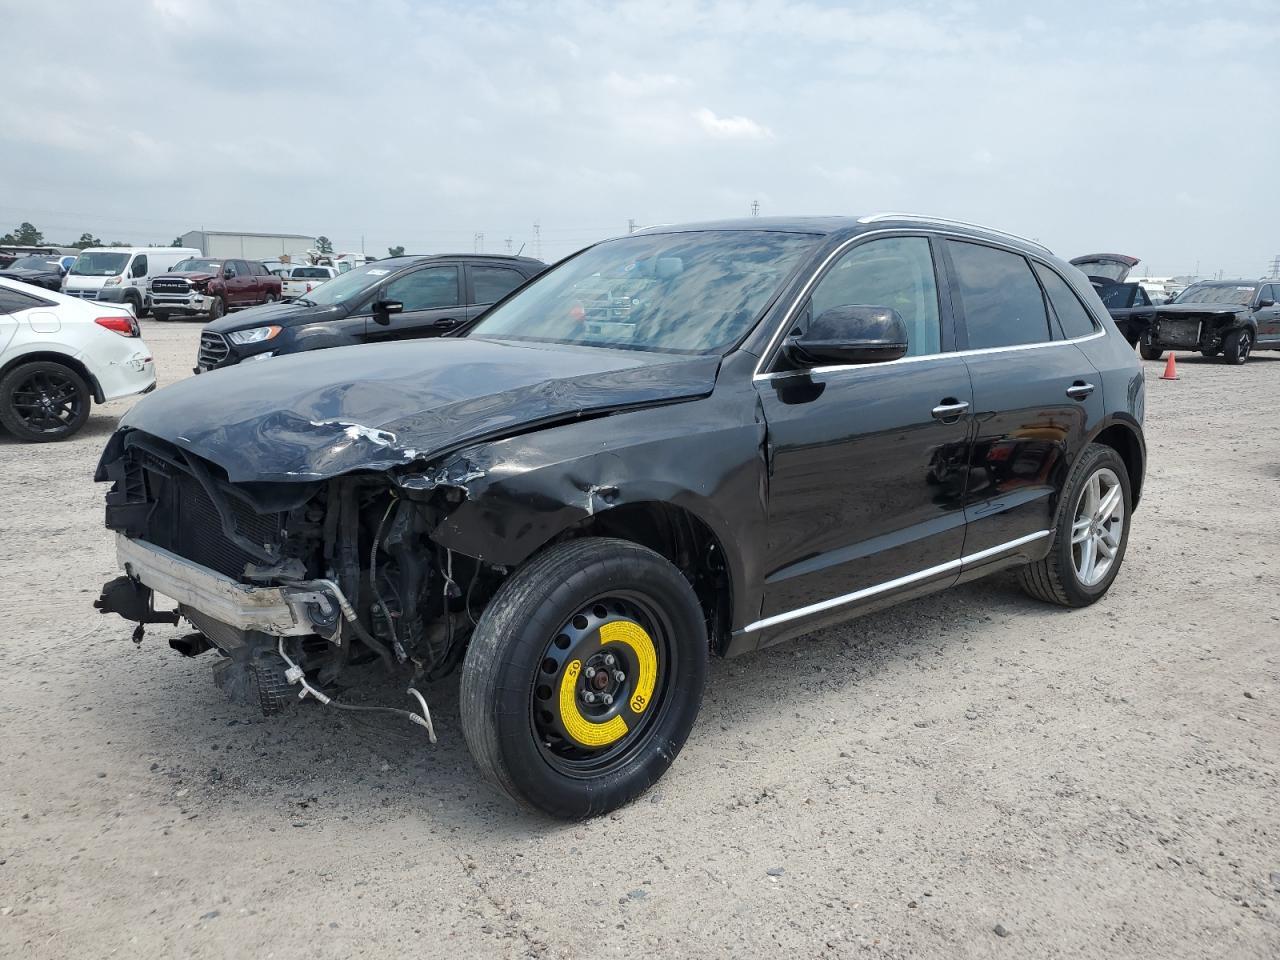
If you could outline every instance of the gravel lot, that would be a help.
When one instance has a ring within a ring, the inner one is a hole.
[[[747,956],[1014,957],[1275,957],[1280,954],[1280,550],[1280,432],[1267,428],[1280,404],[1280,354],[1258,354],[1242,369],[1186,357],[1178,383],[1157,380],[1161,364],[1147,363],[1149,474],[1123,572],[1106,600],[1081,613],[1051,609],[1024,598],[1008,575],[968,586],[741,660],[715,663],[700,720],[676,765],[651,795],[610,817],[570,827],[516,812],[477,777],[458,728],[455,680],[428,691],[442,739],[438,747],[395,718],[353,721],[309,704],[273,722],[222,699],[206,664],[170,652],[162,626],[135,649],[123,620],[101,618],[90,605],[115,568],[92,467],[125,402],[99,409],[76,440],[38,448],[0,437],[0,583],[0,690],[0,955],[15,957]],[[143,322],[165,382],[188,375],[199,326]],[[371,681],[353,695],[400,703],[400,688]]]

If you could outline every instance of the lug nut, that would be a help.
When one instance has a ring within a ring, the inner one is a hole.
[[[608,694],[603,694],[602,699],[605,705],[611,705],[613,701],[612,695]]]
[[[616,682],[621,683],[625,680],[625,674],[620,670],[614,670],[613,677]]]
[[[616,660],[613,654],[605,654],[604,661],[606,665],[611,667],[615,664]]]
[[[588,666],[584,672],[586,677],[589,679],[594,677],[597,671],[595,667]]]
[[[596,698],[594,693],[590,691],[586,691],[583,695],[584,701],[588,703],[594,703]]]

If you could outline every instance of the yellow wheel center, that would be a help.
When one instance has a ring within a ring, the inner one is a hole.
[[[572,739],[582,746],[592,748],[607,746],[621,739],[630,730],[627,722],[619,713],[603,722],[595,722],[584,716],[579,707],[577,693],[578,681],[584,668],[582,660],[574,659],[565,667],[558,693],[561,718],[566,731]],[[652,639],[642,627],[633,621],[612,621],[601,626],[599,632],[602,645],[613,643],[623,644],[632,650],[639,667],[634,689],[627,705],[633,714],[639,715],[645,711],[651,702],[657,679],[657,653]]]

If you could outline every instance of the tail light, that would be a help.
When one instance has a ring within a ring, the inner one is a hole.
[[[115,316],[99,317],[95,319],[95,323],[106,329],[126,337],[136,337],[141,336],[137,321],[133,316]]]

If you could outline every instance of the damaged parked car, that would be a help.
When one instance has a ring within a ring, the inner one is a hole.
[[[1225,363],[1243,365],[1253,350],[1280,350],[1280,282],[1242,280],[1199,281],[1187,287],[1171,303],[1151,308],[1149,321],[1139,343],[1139,351],[1145,360],[1159,360],[1166,350],[1199,350],[1204,357],[1222,356]]]
[[[1148,329],[1153,316],[1152,301],[1140,283],[1128,281],[1128,275],[1141,260],[1127,255],[1104,253],[1083,256],[1072,259],[1070,263],[1084,272],[1121,333],[1131,346],[1137,346]]]
[[[1013,567],[1031,597],[1076,608],[1101,599],[1120,571],[1145,469],[1142,368],[1082,276],[1035,242],[956,222],[891,214],[860,218],[764,219],[657,228],[594,245],[551,268],[471,325],[437,341],[320,350],[178,382],[132,408],[108,443],[97,470],[123,576],[106,584],[97,606],[142,625],[186,618],[198,631],[172,643],[186,655],[212,651],[219,681],[273,712],[301,696],[346,709],[333,684],[359,664],[375,660],[414,685],[460,670],[462,732],[481,771],[515,800],[563,818],[602,814],[640,795],[669,768],[694,724],[712,656],[738,656],[884,606]],[[406,718],[432,731],[417,685]]]

